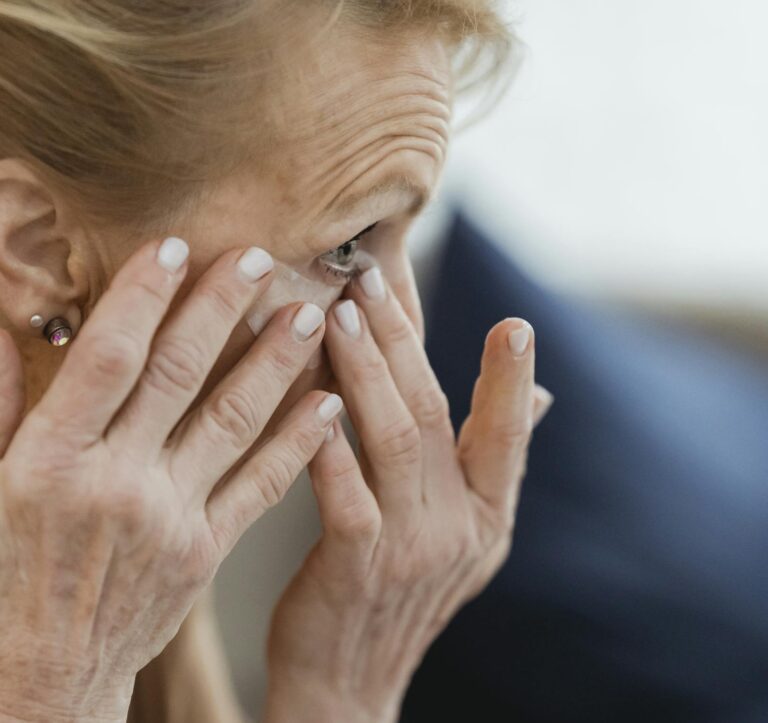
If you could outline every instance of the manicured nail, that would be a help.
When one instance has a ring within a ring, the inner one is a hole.
[[[300,341],[305,341],[318,329],[323,322],[325,317],[324,311],[314,304],[305,302],[293,318],[292,327],[296,335]]]
[[[521,327],[510,332],[508,336],[508,341],[511,351],[517,356],[521,356],[526,352],[531,335],[532,328],[528,322],[524,322]]]
[[[363,273],[360,277],[360,282],[364,292],[369,299],[376,300],[382,300],[385,296],[385,287],[381,271],[379,267],[375,266]]]
[[[330,394],[317,406],[317,412],[322,424],[324,425],[333,420],[340,412],[343,407],[343,402],[340,396],[336,394]]]
[[[331,425],[327,431],[326,435],[325,436],[325,442],[330,442],[334,439],[335,435],[335,430],[333,425]]]
[[[359,315],[356,304],[353,300],[349,299],[336,306],[334,310],[334,314],[345,333],[356,339],[360,334],[361,328]]]
[[[183,239],[176,237],[168,237],[163,242],[158,249],[156,259],[159,265],[171,273],[175,272],[183,265],[189,254],[189,249],[188,245]]]
[[[266,251],[258,247],[254,246],[245,251],[240,257],[237,262],[237,266],[238,270],[247,281],[255,281],[261,278],[274,268],[274,262],[272,256]]]

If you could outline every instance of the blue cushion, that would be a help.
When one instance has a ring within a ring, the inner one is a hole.
[[[487,330],[506,315],[528,318],[537,333],[537,380],[555,394],[555,405],[534,434],[511,555],[488,589],[463,609],[429,651],[405,699],[403,720],[412,723],[439,721],[644,721],[728,721],[768,721],[768,374],[758,360],[674,324],[577,302],[544,289],[527,278],[461,211],[456,212],[436,277],[435,293],[425,306],[428,354],[451,403],[456,429],[466,416]]]

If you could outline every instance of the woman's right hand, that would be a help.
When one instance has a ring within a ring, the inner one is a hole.
[[[246,278],[237,262],[242,249],[225,252],[199,280],[182,304],[161,324],[186,273],[186,244],[174,239],[143,245],[122,267],[73,342],[57,374],[39,403],[22,419],[24,403],[21,361],[8,333],[0,334],[0,720],[125,720],[136,672],[161,652],[174,635],[197,597],[247,527],[277,502],[319,448],[342,402],[337,396],[314,390],[297,403],[272,436],[258,448],[254,445],[273,412],[320,343],[325,329],[323,312],[312,304],[291,304],[278,311],[241,361],[204,400],[190,409],[235,325],[271,281],[271,272],[257,280]]]

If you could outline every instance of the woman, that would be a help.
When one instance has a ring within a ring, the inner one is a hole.
[[[132,720],[237,721],[237,706],[226,709],[226,682],[189,625],[168,645],[242,533],[279,499],[307,464],[325,532],[275,610],[270,639],[267,721],[395,721],[405,685],[429,643],[463,602],[483,588],[506,555],[530,431],[549,403],[533,383],[534,339],[523,319],[504,319],[489,332],[471,413],[455,441],[442,392],[423,354],[421,314],[403,241],[410,222],[434,193],[447,146],[455,86],[490,47],[493,69],[502,67],[512,39],[490,5],[478,0],[324,3],[89,0],[0,1],[0,319],[0,456],[0,719],[125,721],[133,697]],[[163,696],[170,678],[182,679],[196,705],[182,717]],[[359,464],[338,421],[342,398],[361,442]],[[186,622],[206,626],[204,607]]]

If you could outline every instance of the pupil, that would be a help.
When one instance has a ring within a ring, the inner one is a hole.
[[[342,263],[346,263],[350,261],[354,253],[355,247],[355,240],[350,240],[338,248],[339,254],[339,261]]]

